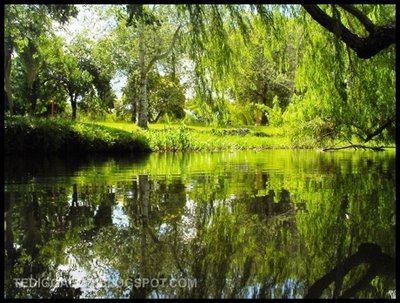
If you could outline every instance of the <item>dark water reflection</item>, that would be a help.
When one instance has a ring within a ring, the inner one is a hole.
[[[154,154],[140,158],[42,159],[5,158],[5,298],[45,297],[106,298],[138,297],[173,298],[302,298],[313,283],[354,252],[361,243],[371,242],[379,245],[384,253],[395,257],[395,152],[348,152],[320,153],[312,151],[269,151],[203,154]],[[357,292],[356,298],[388,298],[395,291],[395,277],[379,275],[368,286]],[[366,272],[366,266],[358,266],[323,292],[324,297],[336,296],[353,285]]]

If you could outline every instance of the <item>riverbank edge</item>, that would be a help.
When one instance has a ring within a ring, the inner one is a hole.
[[[113,155],[120,154],[139,154],[155,152],[201,151],[210,152],[237,150],[253,150],[257,151],[275,149],[293,149],[289,139],[284,133],[270,134],[257,129],[241,128],[198,128],[187,126],[164,127],[160,128],[145,130],[133,127],[128,130],[119,128],[117,124],[90,122],[74,122],[69,120],[32,118],[26,117],[14,117],[5,119],[4,130],[4,146],[6,155],[17,154],[41,155],[58,154],[62,155],[77,154],[87,154],[96,153]],[[300,149],[316,149],[316,146],[305,146]]]
[[[147,138],[139,133],[131,133],[121,130],[94,124],[75,122],[64,120],[35,119],[23,117],[15,117],[4,120],[4,150],[6,155],[17,154],[40,155],[58,154],[62,155],[100,153],[114,154],[139,153],[147,153],[151,151]]]

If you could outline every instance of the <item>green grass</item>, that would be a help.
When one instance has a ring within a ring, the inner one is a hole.
[[[143,130],[133,123],[113,122],[72,122],[68,120],[54,119],[36,119],[24,117],[5,118],[5,150],[7,154],[18,153],[98,153],[134,153],[156,151],[164,152],[169,151],[209,151],[242,150],[287,149],[296,148],[317,148],[315,141],[302,140],[300,145],[290,139],[288,133],[284,128],[265,126],[233,127],[219,128],[204,126],[187,126],[180,124],[150,124],[148,130]],[[331,146],[341,146],[344,142],[331,142]]]
[[[150,148],[154,151],[181,151],[185,150],[198,151],[242,150],[246,150],[253,149],[253,150],[290,148],[290,139],[286,136],[282,128],[259,126],[246,127],[236,128],[232,127],[226,128],[218,128],[203,126],[184,126],[180,124],[171,125],[161,124],[150,124],[148,130],[143,132],[150,144]],[[131,123],[96,122],[96,124],[131,132],[141,131],[135,124]]]
[[[5,119],[5,150],[7,154],[21,153],[38,154],[47,154],[56,153],[60,154],[79,153],[131,153],[155,151],[211,151],[234,150],[257,150],[277,148],[290,148],[290,139],[284,136],[282,130],[278,128],[262,127],[236,128],[215,128],[211,127],[156,124],[151,124],[146,132],[132,123],[98,122],[72,122],[68,120],[56,119],[42,119],[23,117],[14,117]]]

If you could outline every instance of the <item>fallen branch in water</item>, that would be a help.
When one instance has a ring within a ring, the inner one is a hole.
[[[360,148],[363,149],[370,149],[376,151],[384,151],[385,149],[385,147],[375,147],[362,145],[356,144],[352,144],[347,146],[341,147],[333,147],[323,148],[322,151],[331,151],[340,150],[344,149],[353,148],[356,150]]]

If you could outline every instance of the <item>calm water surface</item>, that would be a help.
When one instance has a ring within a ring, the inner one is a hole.
[[[105,158],[35,159],[5,158],[5,298],[63,297],[98,298],[150,297],[158,298],[302,298],[313,283],[357,250],[361,243],[371,242],[379,245],[384,253],[395,258],[395,153],[353,151],[326,153],[311,151],[268,151],[264,152],[238,152],[171,154],[153,154],[141,157]],[[369,285],[358,290],[354,296],[362,298],[376,298],[389,297],[395,293],[395,276],[379,275]],[[333,297],[350,288],[365,275],[367,267],[360,264],[343,277],[339,278],[323,291],[323,297]]]

